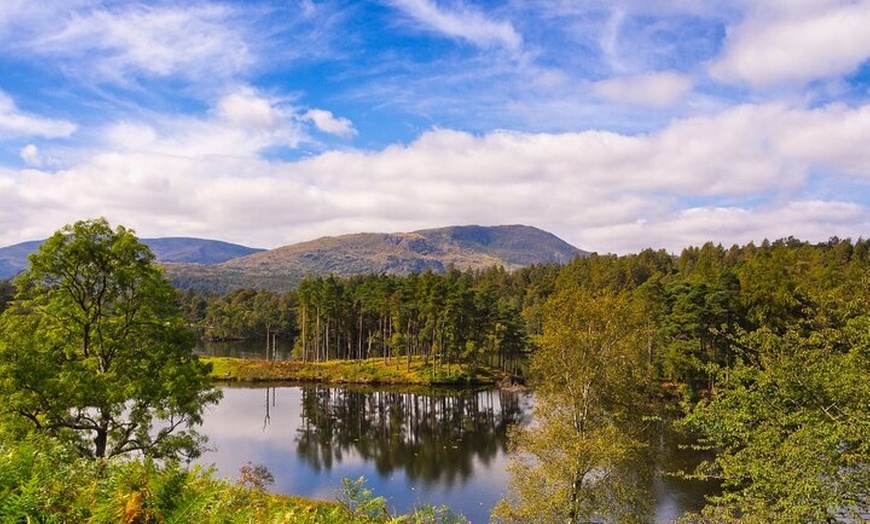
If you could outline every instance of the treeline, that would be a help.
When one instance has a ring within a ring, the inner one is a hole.
[[[476,272],[452,270],[443,275],[430,272],[405,276],[369,275],[341,278],[333,276],[305,278],[297,288],[280,295],[268,290],[237,290],[222,296],[200,294],[187,290],[180,293],[183,314],[194,325],[201,327],[205,338],[213,340],[288,337],[293,341],[294,357],[308,361],[379,358],[392,359],[422,357],[436,368],[451,363],[475,364],[485,362],[510,370],[517,368],[531,345],[529,338],[539,321],[541,303],[554,284],[559,271],[557,266],[529,267],[517,273],[508,273],[499,267]]]
[[[670,420],[661,413],[678,413],[677,425],[710,454],[691,474],[716,481],[723,491],[710,496],[700,515],[688,515],[679,522],[722,523],[866,522],[870,509],[870,331],[870,243],[833,239],[819,245],[785,239],[727,249],[711,244],[685,250],[677,257],[650,251],[623,257],[590,257],[565,266],[545,307],[543,331],[529,360],[535,399],[532,425],[514,429],[507,494],[494,511],[492,521],[505,524],[559,522],[648,522],[653,498],[636,465],[650,451],[648,431]],[[663,383],[672,382],[683,395],[663,395]]]
[[[533,266],[509,273],[500,268],[393,276],[313,277],[304,279],[297,288],[282,295],[269,291],[238,290],[222,296],[181,292],[182,310],[191,323],[202,327],[206,338],[223,339],[283,336],[292,339],[296,358],[307,360],[422,357],[435,364],[488,362],[514,372],[523,355],[533,350],[544,319],[544,303],[555,290],[573,284],[593,293],[628,292],[643,304],[656,333],[647,350],[657,378],[688,386],[691,392],[710,387],[718,370],[734,360],[735,334],[764,328],[779,333],[798,323],[806,330],[837,327],[869,302],[870,241],[832,238],[819,244],[790,239],[725,248],[711,243],[685,249],[678,255],[649,249],[632,255],[590,255],[563,266]]]

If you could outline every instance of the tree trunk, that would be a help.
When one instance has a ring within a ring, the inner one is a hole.
[[[101,458],[105,457],[107,445],[108,436],[109,420],[104,411],[100,417],[94,440],[94,454],[96,458]]]

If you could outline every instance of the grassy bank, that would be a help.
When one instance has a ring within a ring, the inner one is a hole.
[[[468,520],[444,507],[421,506],[405,516],[388,512],[387,502],[364,487],[363,480],[345,480],[335,501],[316,501],[268,493],[265,489],[271,482],[271,473],[255,467],[242,468],[239,482],[215,478],[212,471],[197,467],[185,468],[176,463],[160,464],[153,461],[112,459],[96,461],[80,458],[68,449],[50,441],[0,443],[0,522],[18,523],[109,524],[193,523],[210,524],[290,523],[303,524],[463,524]]]
[[[482,385],[495,384],[505,378],[504,372],[490,367],[480,366],[473,369],[469,366],[456,364],[434,367],[420,358],[411,359],[410,363],[405,359],[386,360],[379,358],[356,361],[333,360],[325,362],[273,361],[222,357],[200,357],[204,361],[212,364],[212,378],[217,381],[238,382],[316,382],[340,384],[425,385]]]

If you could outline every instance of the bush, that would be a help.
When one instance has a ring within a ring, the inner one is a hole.
[[[266,467],[251,465],[241,472],[238,483],[214,478],[214,471],[197,466],[187,468],[174,461],[161,463],[148,459],[109,459],[96,461],[82,458],[72,450],[50,439],[36,439],[28,442],[0,442],[0,523],[38,522],[47,524],[60,523],[127,524],[174,523],[230,524],[254,522],[308,524],[454,524],[468,521],[446,508],[421,507],[408,515],[391,515],[387,510],[386,501],[364,487],[364,479],[344,480],[339,502],[318,502],[266,493],[265,488],[272,477]]]

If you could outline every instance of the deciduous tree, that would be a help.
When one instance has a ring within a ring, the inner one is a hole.
[[[703,466],[699,473],[717,478],[723,482],[724,492],[706,512],[720,520],[731,518],[747,522],[863,522],[870,513],[870,339],[870,316],[855,317],[841,330],[805,333],[798,329],[789,329],[782,335],[766,329],[743,336],[742,347],[752,350],[723,375],[723,380],[712,399],[697,404],[687,422],[705,434],[706,443],[718,451],[715,459]]]
[[[494,510],[494,520],[501,522],[571,523],[593,521],[644,522],[648,520],[649,500],[643,493],[641,471],[632,464],[643,446],[640,436],[640,425],[645,403],[645,384],[650,376],[646,356],[647,341],[651,334],[640,310],[626,294],[594,293],[572,286],[556,293],[548,303],[539,350],[532,356],[532,368],[536,397],[532,426],[515,430],[513,439],[516,452],[509,470],[508,494]]]
[[[179,314],[175,294],[147,246],[139,242],[132,231],[121,227],[113,230],[105,219],[78,222],[53,234],[30,259],[30,268],[16,279],[17,293],[13,303],[0,318],[0,410],[8,427],[14,420],[22,430],[43,432],[74,444],[84,456],[101,457],[137,452],[156,457],[196,456],[202,439],[191,427],[201,422],[204,407],[219,400],[219,392],[210,385],[207,368],[192,352],[194,339]]]

